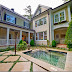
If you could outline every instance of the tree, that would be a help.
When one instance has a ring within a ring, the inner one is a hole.
[[[27,13],[30,15],[25,15],[23,16],[28,16],[28,17],[30,20],[32,16],[31,12],[32,14],[31,7],[30,5],[28,6],[24,9],[26,12]]]
[[[69,48],[72,47],[72,20],[69,24],[69,26],[66,33],[65,40],[65,45],[66,43]]]

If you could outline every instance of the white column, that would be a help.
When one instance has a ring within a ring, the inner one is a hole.
[[[71,15],[70,6],[68,6],[68,16],[70,22],[71,20]]]
[[[30,32],[28,32],[28,44],[30,44]]]
[[[22,30],[20,30],[20,40],[22,40]]]
[[[43,41],[44,39],[44,31],[43,33]]]
[[[7,45],[9,45],[9,30],[11,29],[7,28]]]

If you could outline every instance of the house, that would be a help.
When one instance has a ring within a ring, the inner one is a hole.
[[[35,40],[36,44],[40,44],[43,45],[41,44],[47,45],[47,40],[49,40],[51,44],[52,40],[56,40],[58,42],[56,43],[63,44],[64,44],[65,37],[67,29],[69,25],[69,23],[71,20],[72,8],[72,4],[71,6],[72,2],[72,1],[68,1],[63,4],[53,9],[49,7],[41,5],[39,5],[34,14],[33,19],[33,31],[34,29],[36,33],[35,34]]]
[[[9,45],[14,45],[15,41],[15,32],[17,32],[17,42],[18,44],[20,40],[24,40],[25,41],[29,44],[30,44],[31,39],[35,39],[35,43],[38,44],[43,45],[41,44],[46,45],[47,45],[47,41],[49,41],[51,44],[52,40],[56,40],[59,44],[64,44],[65,37],[67,29],[69,25],[70,20],[71,22],[72,14],[72,1],[68,1],[63,4],[53,9],[50,7],[42,5],[38,5],[38,6],[35,12],[31,21],[28,19],[27,19],[14,11],[14,9],[9,9],[6,7],[2,5],[0,5],[0,46]],[[32,24],[29,23],[32,22]]]
[[[22,16],[14,11],[14,9],[9,9],[6,7],[2,5],[0,5],[0,46],[14,45],[15,43],[15,32],[17,32],[17,42],[18,44],[20,40],[24,40],[25,41],[29,44],[31,39],[33,38],[33,35],[35,31],[32,29],[30,29],[30,20],[27,19]]]

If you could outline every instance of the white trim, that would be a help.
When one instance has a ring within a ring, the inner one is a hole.
[[[35,40],[38,41],[48,41],[46,40]]]
[[[71,20],[71,15],[70,6],[68,4],[68,16],[70,22]]]
[[[55,15],[59,14],[58,15],[59,21],[60,23],[60,13],[63,12],[64,12],[64,20],[61,21],[65,21],[66,19],[66,15],[65,10],[61,10],[63,11],[60,11],[56,13],[54,13],[54,23],[58,23],[59,22],[55,22]]]

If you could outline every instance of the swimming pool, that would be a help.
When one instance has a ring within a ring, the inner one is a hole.
[[[60,68],[63,69],[64,69],[66,60],[66,53],[62,52],[54,51],[48,50],[48,51],[36,50],[38,51],[34,51],[24,52],[24,54],[25,54],[38,59],[50,64]]]

